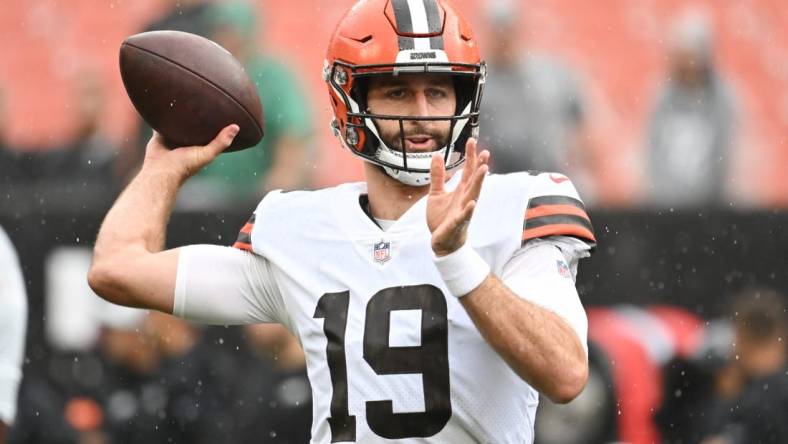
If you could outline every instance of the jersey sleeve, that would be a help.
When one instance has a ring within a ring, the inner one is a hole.
[[[27,299],[22,272],[16,254],[10,241],[2,230],[0,230],[0,291],[0,359],[0,421],[11,425],[14,421],[17,408],[17,395],[22,376],[21,366],[24,355],[24,347],[27,318]]]
[[[249,220],[240,230],[237,239],[233,245],[233,247],[245,251],[252,252],[252,247],[251,234],[254,227],[255,221],[255,214],[253,214]]]
[[[556,236],[567,236],[582,240],[592,251],[596,246],[596,240],[593,227],[584,205],[571,181],[565,176],[555,173],[540,173],[534,179],[528,197],[527,205],[524,217],[522,237],[522,247],[533,240],[548,238]]]
[[[291,324],[283,301],[268,260],[261,256],[233,248],[210,245],[194,245],[181,248],[179,255],[173,314],[195,322],[220,325],[230,325],[260,323],[281,323],[290,328]]]
[[[504,267],[501,279],[511,290],[524,299],[553,312],[565,321],[577,335],[587,354],[587,336],[588,324],[587,317],[576,289],[575,282],[578,261],[589,254],[576,238],[556,237],[548,239],[538,239],[519,249]]]

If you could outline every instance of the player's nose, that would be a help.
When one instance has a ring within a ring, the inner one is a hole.
[[[430,116],[432,112],[426,91],[422,90],[415,93],[415,105],[414,103],[415,111],[415,115],[422,116]]]

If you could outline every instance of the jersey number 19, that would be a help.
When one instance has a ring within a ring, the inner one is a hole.
[[[363,343],[363,358],[378,375],[409,374],[422,374],[425,412],[394,413],[392,400],[366,401],[366,417],[370,429],[380,436],[390,439],[431,436],[443,429],[452,415],[448,354],[448,328],[446,300],[439,288],[429,285],[385,288],[376,293],[367,304]],[[347,323],[350,295],[349,291],[328,293],[319,298],[314,318],[325,318],[323,329],[327,340],[326,354],[333,388],[329,422],[333,442],[356,440],[355,416],[350,415],[348,405],[348,388],[345,343],[345,332]],[[392,310],[421,310],[421,346],[391,347],[389,343]]]

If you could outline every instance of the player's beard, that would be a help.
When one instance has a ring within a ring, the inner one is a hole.
[[[403,140],[411,136],[416,135],[428,136],[435,142],[435,146],[431,147],[428,151],[437,151],[448,145],[450,134],[450,123],[441,121],[422,121],[417,120],[404,122],[404,139],[401,135],[398,126],[391,130],[387,130],[386,126],[377,125],[381,140],[391,149],[402,152],[402,146]]]

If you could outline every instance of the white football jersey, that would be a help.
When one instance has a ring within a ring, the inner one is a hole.
[[[245,295],[239,322],[271,321],[284,323],[298,337],[304,349],[313,396],[313,443],[350,442],[526,443],[533,442],[533,422],[539,394],[516,374],[482,337],[458,299],[451,295],[434,266],[426,217],[426,197],[418,201],[384,232],[363,210],[359,199],[367,192],[364,182],[311,192],[273,192],[264,198],[234,246],[265,258],[266,296]],[[487,176],[466,239],[498,276],[506,276],[506,266],[531,241],[559,235],[570,248],[572,257],[585,257],[595,241],[590,223],[572,183],[562,175],[520,173]],[[554,277],[529,279],[540,284],[533,291],[557,300],[543,305],[561,305],[561,293],[572,293],[582,319],[581,341],[585,342],[585,319],[574,288],[574,268],[577,262],[558,254],[546,260]],[[211,322],[212,311],[202,315],[189,307],[180,264],[175,314]]]
[[[27,316],[27,299],[22,270],[13,245],[4,231],[0,227],[0,308],[0,374],[0,423],[13,424],[17,408],[17,396],[22,377],[22,362],[24,357]]]

